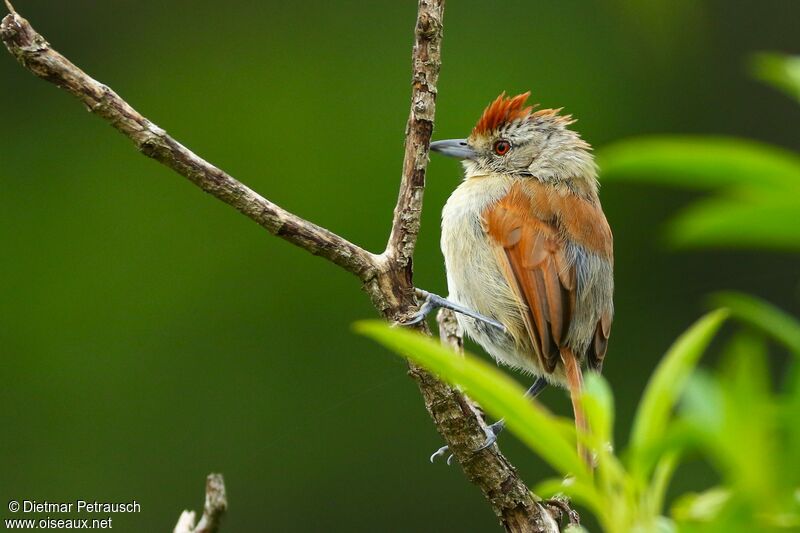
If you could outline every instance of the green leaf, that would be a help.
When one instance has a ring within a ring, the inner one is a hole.
[[[752,56],[750,64],[751,70],[755,77],[786,93],[800,102],[800,56],[793,56],[775,53],[762,53]]]
[[[767,364],[767,347],[762,334],[750,328],[746,328],[736,332],[726,346],[725,354],[720,371],[722,382],[730,386],[735,397],[743,399],[747,402],[758,401],[767,401],[770,393],[770,379]]]
[[[543,498],[551,498],[557,495],[566,495],[572,500],[588,508],[602,521],[608,519],[608,515],[607,510],[602,500],[594,489],[586,483],[578,482],[573,479],[566,479],[554,478],[545,480],[539,483],[533,488],[533,492],[537,495]]]
[[[798,472],[797,477],[800,477],[800,426],[797,422],[797,417],[800,412],[800,364],[796,363],[788,368],[786,382],[787,397],[778,410],[779,421],[780,427],[788,428],[785,466],[790,472]],[[796,503],[800,507],[800,488],[796,493]]]
[[[727,479],[728,485],[737,490],[737,494],[750,497],[752,505],[762,505],[765,509],[773,505],[774,495],[781,491],[778,481],[780,474],[777,460],[781,447],[781,437],[774,431],[776,411],[771,393],[766,344],[761,334],[748,328],[735,334],[726,347],[719,375],[719,381],[723,395],[722,431],[711,440],[710,445],[718,451],[713,458]]]
[[[769,303],[753,296],[735,292],[720,292],[711,296],[710,301],[714,307],[727,307],[733,317],[762,331],[784,345],[797,356],[800,357],[800,322],[795,318]]]
[[[562,423],[537,404],[524,396],[524,389],[496,367],[468,353],[462,357],[430,338],[406,329],[390,327],[383,321],[362,321],[355,324],[356,331],[375,340],[400,355],[407,357],[451,384],[459,385],[489,413],[498,418],[505,418],[508,429],[518,436],[527,446],[563,474],[573,474],[579,479],[590,479],[590,474],[586,466],[577,454],[575,442],[565,438]]]
[[[599,443],[595,443],[601,446],[607,443],[612,444],[614,417],[614,404],[613,395],[607,382],[599,373],[591,372],[585,376],[583,399],[584,409],[586,413],[588,424]]]
[[[790,196],[782,199],[772,199],[758,203],[748,203],[739,199],[716,198],[696,203],[685,210],[672,221],[668,229],[668,238],[672,244],[681,247],[711,247],[765,249],[794,251],[800,249],[800,227],[797,222],[800,211],[800,199]]]
[[[667,490],[670,482],[678,464],[679,454],[675,452],[670,452],[662,455],[656,463],[647,496],[648,501],[651,506],[651,514],[657,515],[661,513],[663,508]]]
[[[678,433],[677,438],[688,439],[682,443],[690,446],[689,440],[693,439],[697,441],[699,437],[707,439],[709,434],[717,436],[723,431],[724,398],[720,385],[716,377],[701,369],[697,369],[688,379],[680,404],[681,419],[672,425],[671,429]],[[685,421],[689,426],[683,426]]]
[[[681,417],[675,425],[687,423],[696,430],[697,443],[710,463],[720,472],[729,488],[735,489],[737,496],[750,498],[752,504],[765,507],[771,505],[773,493],[780,490],[776,481],[780,477],[777,473],[775,461],[777,450],[785,448],[774,431],[776,414],[769,388],[770,379],[766,363],[766,346],[762,335],[749,328],[735,333],[725,348],[721,371],[715,376],[699,372],[693,374],[681,403]],[[786,458],[781,456],[781,462],[786,464]]]
[[[726,310],[716,310],[706,315],[699,320],[688,330],[678,338],[658,365],[647,386],[634,419],[630,442],[630,458],[641,479],[647,476],[646,469],[637,455],[653,446],[664,436],[671,411],[679,398],[690,375],[704,351],[728,314]]]
[[[627,462],[637,469],[634,473],[653,472],[659,466],[659,462],[668,456],[674,456],[680,458],[695,450],[700,449],[705,441],[706,433],[696,426],[693,420],[679,418],[669,423],[663,437],[642,450],[636,450],[635,454],[630,453],[626,455]],[[638,490],[650,490],[652,494],[657,494],[658,487],[652,483],[657,482],[654,472],[651,474],[650,484],[649,488],[644,485]],[[667,470],[662,470],[660,474],[669,474],[663,478],[663,484],[669,483],[671,473]],[[640,476],[637,480],[640,484],[645,480]],[[689,383],[687,387],[684,394],[689,394]]]
[[[711,522],[716,518],[731,498],[731,493],[728,488],[720,487],[716,487],[701,493],[688,493],[683,495],[676,500],[672,507],[671,514],[678,522]]]
[[[800,188],[800,157],[791,152],[768,145],[748,140],[733,138],[697,136],[651,136],[620,141],[599,150],[597,158],[603,181],[633,181],[643,183],[657,183],[691,189],[710,190],[722,187],[743,186],[750,188],[777,188],[796,191]]]

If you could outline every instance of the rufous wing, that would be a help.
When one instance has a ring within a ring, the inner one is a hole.
[[[594,241],[601,242],[606,238],[592,230],[587,233],[586,226],[571,219],[600,215],[606,229],[607,224],[598,207],[576,197],[572,199],[554,193],[543,184],[537,184],[538,191],[529,192],[519,184],[515,184],[503,198],[489,207],[483,214],[484,229],[495,246],[498,262],[505,277],[519,301],[527,333],[542,367],[548,372],[553,372],[560,359],[575,309],[577,290],[575,267],[568,259],[565,243],[569,239],[580,240],[585,247],[596,247]],[[611,322],[610,315],[599,320],[588,352],[589,366],[599,369],[606,351]],[[568,223],[561,220],[566,217],[571,217]]]

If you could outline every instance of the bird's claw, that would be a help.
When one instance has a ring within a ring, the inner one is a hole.
[[[486,439],[481,446],[474,450],[474,454],[486,449],[493,445],[497,440],[498,436],[504,427],[504,421],[502,419],[485,428]],[[443,457],[449,450],[449,446],[446,445],[441,447],[430,456],[430,462],[433,463],[437,457]],[[446,460],[447,466],[451,465],[454,455],[450,454]]]
[[[503,431],[505,424],[504,420],[502,419],[486,427],[485,431],[486,437],[486,441],[475,451],[481,451],[493,445],[497,440],[499,434]]]
[[[430,456],[430,462],[433,463],[437,457],[443,457],[449,450],[449,446],[445,445],[440,448]],[[451,454],[447,457],[446,463],[448,466],[451,465],[452,460],[454,456]]]
[[[423,303],[415,313],[413,313],[409,319],[400,323],[400,325],[407,327],[415,325],[421,323],[436,307],[431,301],[430,297],[428,295],[423,302]]]

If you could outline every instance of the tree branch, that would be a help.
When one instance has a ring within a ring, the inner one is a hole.
[[[526,485],[518,475],[515,468],[497,449],[496,445],[476,453],[474,451],[485,441],[485,433],[475,442],[473,431],[469,426],[473,420],[479,420],[483,425],[483,416],[479,409],[469,398],[453,391],[464,413],[461,417],[451,420],[437,421],[437,427],[452,427],[452,431],[465,434],[452,439],[457,442],[462,441],[469,441],[472,447],[464,448],[451,446],[450,450],[461,464],[466,474],[483,492],[506,530],[517,532],[560,532],[558,524],[551,513],[536,501]],[[442,343],[459,353],[463,353],[463,334],[452,311],[442,308],[437,315],[440,339]],[[470,423],[464,423],[465,418]]]
[[[411,109],[407,126],[402,178],[389,241],[384,253],[376,256],[339,236],[285,210],[264,198],[220,169],[196,155],[138,112],[112,90],[89,76],[52,48],[6,0],[10,13],[0,23],[0,37],[17,60],[35,75],[57,85],[83,102],[90,111],[101,117],[130,139],[142,153],[169,167],[202,189],[236,209],[272,233],[311,253],[325,258],[357,276],[378,311],[390,321],[404,321],[417,307],[412,280],[412,261],[419,228],[428,152],[434,121],[436,86],[441,63],[441,47],[444,0],[419,0],[414,46]],[[478,410],[461,392],[448,386],[420,368],[412,366],[409,373],[418,382],[427,410],[469,479],[480,488],[507,531],[554,532],[552,516],[536,503],[516,471],[495,445],[477,452],[485,437],[485,424]]]
[[[406,128],[404,159],[400,189],[394,213],[391,233],[386,253],[410,272],[412,259],[420,226],[422,203],[431,136],[433,129],[438,77],[441,65],[441,48],[443,21],[444,0],[420,0],[415,31],[416,37],[412,55],[413,61],[412,98],[410,113]]]
[[[93,79],[58,52],[21,17],[12,10],[12,14],[5,18],[0,29],[0,36],[8,49],[22,65],[39,77],[57,85],[80,100],[92,112],[103,118],[121,133],[129,138],[142,153],[173,169],[203,190],[233,207],[272,233],[312,253],[323,257],[360,277],[367,275],[375,264],[372,254],[329,231],[303,219],[285,210],[261,196],[223,171],[198,156],[171,137],[161,128],[143,116],[107,86]]]
[[[201,517],[200,522],[195,525],[196,515],[194,511],[184,511],[181,515],[174,529],[173,533],[216,533],[219,529],[220,523],[223,516],[227,509],[227,499],[223,476],[220,474],[213,473],[207,476],[206,485],[206,493],[203,513]]]

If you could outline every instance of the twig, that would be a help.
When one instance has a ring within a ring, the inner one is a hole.
[[[223,476],[220,474],[213,473],[207,476],[206,485],[206,492],[204,508],[202,516],[199,522],[195,526],[196,515],[194,511],[184,511],[181,515],[174,529],[173,533],[216,533],[219,529],[220,522],[227,509],[227,499]]]
[[[440,57],[444,0],[419,0],[414,46],[411,109],[407,126],[403,173],[389,241],[384,253],[375,255],[339,236],[283,209],[261,196],[220,169],[196,155],[138,112],[107,86],[93,79],[52,48],[5,0],[10,12],[0,24],[0,36],[8,49],[21,64],[37,76],[57,85],[83,102],[89,110],[101,117],[130,139],[142,153],[171,168],[205,191],[233,207],[272,233],[311,253],[325,258],[358,277],[377,310],[390,321],[403,321],[417,308],[412,281],[412,258],[418,235],[428,153],[435,111],[436,85],[441,62]],[[412,366],[409,373],[417,380],[427,409],[469,479],[481,488],[503,525],[510,531],[557,531],[547,526],[553,519],[533,499],[515,470],[495,446],[475,453],[485,436],[485,425],[479,413],[467,398],[420,368]]]
[[[171,137],[161,128],[143,116],[107,86],[93,79],[57,51],[20,16],[13,12],[3,20],[0,35],[9,50],[25,67],[36,75],[58,86],[79,99],[92,112],[98,115],[131,140],[142,153],[171,168],[205,191],[235,208],[272,233],[316,255],[320,255],[356,275],[363,276],[374,267],[374,260],[371,254],[346,240],[285,210],[261,196],[223,171],[198,156]]]
[[[411,264],[419,230],[426,171],[431,137],[433,129],[438,77],[441,65],[441,47],[444,0],[420,0],[415,32],[416,37],[412,55],[413,59],[412,102],[406,129],[404,158],[401,185],[394,213],[391,234],[385,253],[411,272]]]

